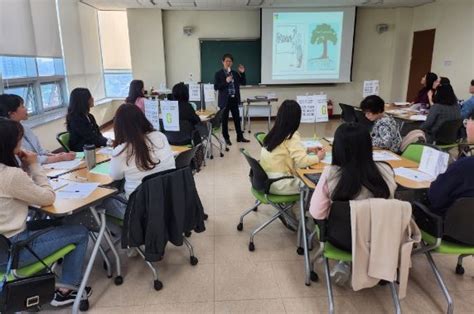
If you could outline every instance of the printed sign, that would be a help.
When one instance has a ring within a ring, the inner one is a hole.
[[[160,102],[161,108],[162,118],[163,122],[163,126],[166,131],[180,131],[179,116],[179,112],[178,101],[172,101],[164,100]]]
[[[145,111],[145,115],[147,119],[148,119],[155,129],[159,130],[160,129],[159,118],[159,105],[157,100],[153,100],[145,99],[144,103]]]

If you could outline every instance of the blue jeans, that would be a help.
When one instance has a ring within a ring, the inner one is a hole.
[[[58,250],[70,244],[76,245],[76,248],[65,256],[62,265],[62,274],[60,278],[60,283],[73,286],[79,286],[81,282],[83,271],[83,266],[88,243],[88,230],[84,227],[80,225],[66,225],[59,226],[39,236],[32,241],[29,246],[40,258],[44,258],[52,254]],[[28,250],[24,249],[19,253],[19,266],[22,267],[34,263],[38,261]],[[30,231],[26,230],[8,239],[13,243],[24,240],[41,231]]]
[[[120,201],[116,199],[112,198],[108,198],[106,199],[105,199],[100,207],[106,210],[107,215],[109,215],[119,219],[123,220],[126,212],[127,205]],[[126,200],[126,197],[124,193],[122,193],[118,195],[118,196]]]

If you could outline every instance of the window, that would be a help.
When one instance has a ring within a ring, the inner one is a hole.
[[[98,11],[99,29],[104,76],[106,97],[126,97],[128,94],[129,85],[132,79],[131,62],[128,28],[127,15],[125,11]]]
[[[40,114],[49,110],[55,109],[64,105],[65,93],[65,75],[64,66],[62,58],[27,57],[19,56],[0,56],[0,72],[2,75],[2,83],[4,87],[4,93],[9,93],[21,96],[25,101],[25,105],[30,115]]]

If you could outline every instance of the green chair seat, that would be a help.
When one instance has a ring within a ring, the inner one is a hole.
[[[447,254],[459,255],[464,254],[474,254],[474,246],[469,246],[461,244],[451,242],[444,240],[442,240],[440,246],[434,250],[433,251],[438,253]],[[432,245],[436,243],[436,237],[435,237],[428,233],[422,230],[422,232],[421,230],[423,242],[424,241],[429,244]]]
[[[75,249],[77,247],[73,244],[69,244],[43,259],[44,264],[50,266],[57,261]],[[46,268],[40,261],[39,261],[32,264],[28,265],[16,270],[17,276],[22,277],[30,277]],[[16,279],[11,275],[8,276],[8,281]],[[3,278],[4,274],[3,272],[0,272],[0,278]]]
[[[334,246],[330,243],[329,242],[325,242],[324,249],[324,256],[329,259],[346,262],[351,262],[352,260],[352,256],[351,252],[348,252],[340,249]]]
[[[260,145],[263,146],[265,137],[266,137],[266,133],[262,132],[256,132],[258,133],[254,133],[256,134],[254,135]]]
[[[421,157],[423,152],[424,145],[418,144],[410,144],[403,152],[401,156],[405,158],[418,163],[421,161]]]
[[[289,195],[282,195],[268,194],[268,200],[276,204],[289,203],[293,203],[299,201],[300,197],[300,195],[299,194]],[[264,204],[268,204],[268,202],[263,192],[260,192],[252,188],[252,193],[257,200]]]

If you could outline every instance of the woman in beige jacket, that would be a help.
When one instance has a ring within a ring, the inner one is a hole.
[[[21,144],[24,131],[20,123],[8,119],[0,118],[0,233],[14,243],[27,239],[37,233],[26,229],[26,223],[29,205],[45,206],[53,204],[55,200],[55,194],[46,176],[38,162],[37,155],[31,152],[21,150]],[[88,232],[85,227],[78,225],[74,226],[59,226],[36,237],[28,246],[41,258],[45,258],[60,249],[70,244],[74,244],[76,248],[65,256],[62,266],[62,273],[60,279],[61,284],[76,287],[80,284],[82,277],[82,269],[88,241]],[[55,307],[73,303],[77,290],[59,287],[51,304]],[[36,258],[27,250],[19,252],[19,261],[20,267],[37,262]],[[0,272],[5,271],[8,256],[6,252],[0,252]],[[92,292],[89,287],[88,293]]]

